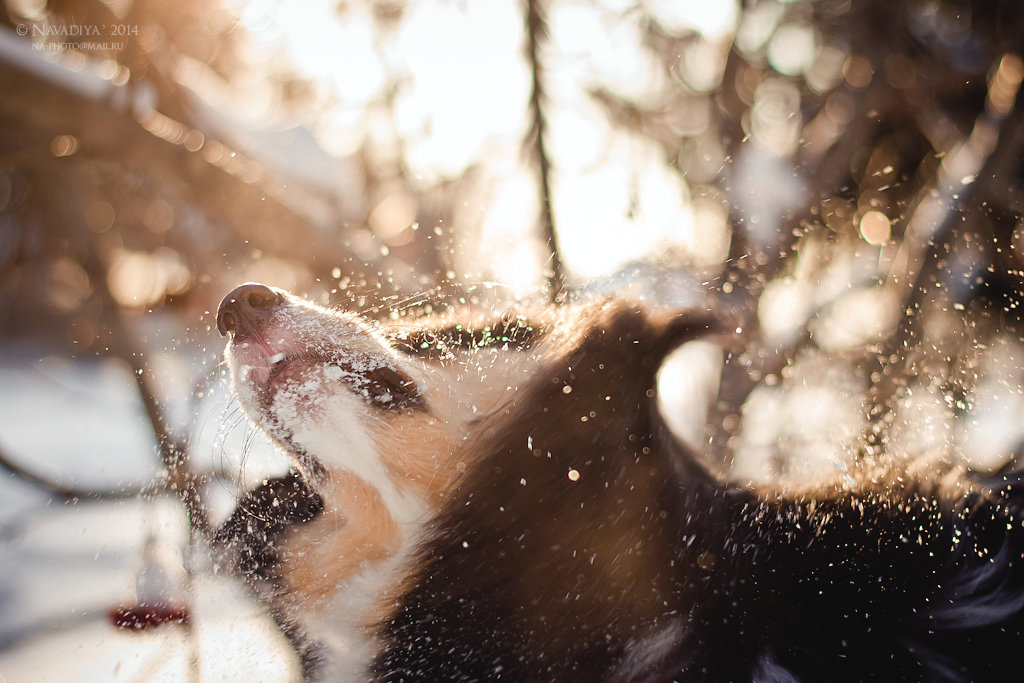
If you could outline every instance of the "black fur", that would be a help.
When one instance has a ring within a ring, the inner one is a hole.
[[[542,335],[542,330],[536,326],[519,317],[509,317],[492,323],[468,324],[454,323],[438,328],[421,329],[395,328],[389,336],[389,340],[396,349],[404,353],[425,358],[447,358],[456,350],[467,350],[494,347],[524,350],[531,349]]]
[[[224,561],[246,580],[255,593],[270,605],[272,615],[284,634],[289,638],[300,657],[306,678],[313,677],[322,664],[319,646],[308,637],[275,601],[283,586],[279,565],[278,544],[292,527],[313,521],[323,510],[323,500],[303,479],[297,471],[290,471],[285,476],[266,480],[259,486],[244,495],[227,521],[216,531],[212,542]]]
[[[213,545],[233,559],[233,565],[254,585],[265,583],[279,588],[280,581],[276,543],[290,527],[310,521],[323,511],[323,501],[305,482],[297,472],[291,470],[286,476],[266,480],[259,486],[243,495],[229,519],[214,534]]]
[[[921,479],[899,472],[866,474],[846,485],[789,496],[722,485],[710,477],[667,436],[654,399],[655,373],[673,338],[638,314],[613,310],[568,354],[554,361],[514,398],[508,409],[476,425],[465,448],[474,450],[476,463],[435,522],[393,618],[382,626],[384,646],[373,668],[378,680],[640,680],[644,681],[1017,680],[1024,665],[1024,497],[1014,479],[1002,477],[993,486],[939,484],[940,471]]]

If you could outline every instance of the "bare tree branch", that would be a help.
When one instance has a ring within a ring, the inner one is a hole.
[[[115,500],[132,498],[154,489],[149,485],[140,488],[106,489],[79,488],[65,485],[39,474],[32,472],[20,465],[7,455],[4,450],[0,447],[0,468],[6,471],[13,476],[60,499],[69,501],[78,500]]]
[[[548,293],[551,302],[558,303],[564,301],[565,276],[559,248],[552,207],[551,166],[546,146],[547,122],[543,111],[545,96],[543,84],[543,68],[540,55],[541,45],[546,35],[546,23],[541,5],[542,0],[525,0],[525,24],[527,39],[527,54],[531,71],[531,90],[529,104],[531,122],[528,140],[532,143],[533,156],[537,166],[540,208],[540,227],[548,252],[548,262],[551,274],[548,278]]]

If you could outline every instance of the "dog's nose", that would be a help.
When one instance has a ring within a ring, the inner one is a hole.
[[[264,285],[256,283],[247,283],[238,287],[225,296],[218,307],[217,322],[218,331],[223,335],[240,331],[254,331],[259,329],[270,317],[276,307],[284,300],[278,292]]]

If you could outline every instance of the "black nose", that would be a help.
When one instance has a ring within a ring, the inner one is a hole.
[[[217,329],[223,335],[244,331],[256,331],[269,319],[274,310],[284,300],[280,294],[267,286],[255,283],[248,283],[240,286],[229,293],[220,303],[217,316]]]

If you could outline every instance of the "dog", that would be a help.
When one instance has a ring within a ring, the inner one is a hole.
[[[300,652],[307,677],[325,680],[585,680],[636,681],[1009,680],[1020,674],[1024,660],[1024,495],[1015,470],[982,477],[937,460],[896,463],[866,458],[834,480],[789,490],[736,485],[713,475],[669,430],[657,405],[657,374],[666,355],[682,343],[715,333],[715,320],[704,312],[659,312],[646,305],[612,299],[484,322],[452,315],[384,325],[311,304],[280,290],[248,283],[227,294],[217,313],[218,330],[230,338],[225,356],[244,411],[291,457],[293,471],[248,493],[214,539],[222,554],[255,586]]]

